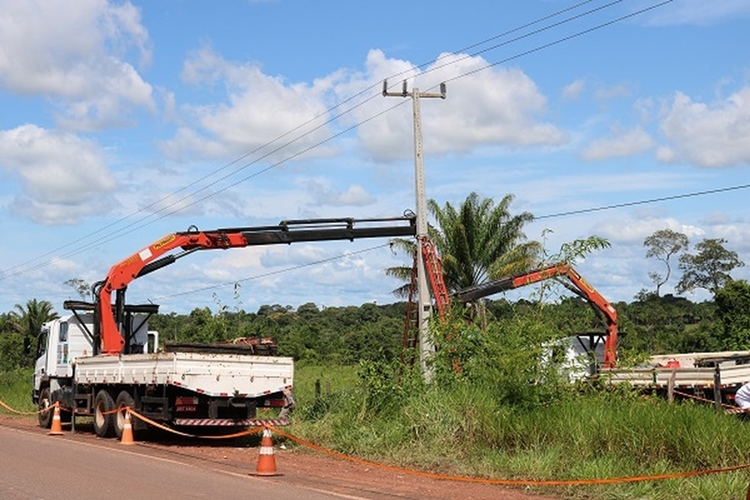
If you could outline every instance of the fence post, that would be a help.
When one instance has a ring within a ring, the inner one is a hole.
[[[714,374],[714,400],[715,408],[719,411],[721,411],[722,407],[721,381],[720,364],[718,361],[715,363]]]

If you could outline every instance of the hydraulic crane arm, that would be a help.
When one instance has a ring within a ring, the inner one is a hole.
[[[402,217],[365,219],[339,218],[294,220],[282,221],[278,226],[268,226],[220,229],[208,231],[200,231],[194,228],[185,232],[169,234],[113,266],[105,279],[97,284],[94,291],[99,319],[95,326],[95,350],[100,347],[100,352],[114,355],[122,352],[125,342],[122,331],[125,302],[125,289],[133,280],[173,263],[178,259],[199,250],[224,249],[301,242],[344,240],[379,237],[395,237],[412,236],[416,234],[415,218],[412,214]],[[116,294],[114,308],[112,302],[112,293]],[[169,253],[178,249],[182,251],[175,254]]]
[[[558,263],[547,267],[513,276],[487,282],[458,291],[453,295],[462,303],[471,302],[504,291],[539,282],[551,278],[564,277],[568,279],[573,286],[572,290],[585,299],[600,313],[606,325],[608,333],[604,348],[604,356],[603,365],[607,368],[616,367],[617,357],[618,329],[618,320],[617,313],[614,307],[575,270],[568,263]]]

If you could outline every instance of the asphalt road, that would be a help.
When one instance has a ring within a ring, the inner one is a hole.
[[[297,499],[318,500],[340,499],[341,495],[286,484],[275,478],[260,478],[241,473],[224,471],[205,463],[155,456],[152,450],[142,450],[135,446],[124,446],[111,443],[83,442],[64,436],[51,436],[0,426],[0,497],[4,500],[147,500],[152,499],[169,500],[262,498],[266,500],[293,500]]]

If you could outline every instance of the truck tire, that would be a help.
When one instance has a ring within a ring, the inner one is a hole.
[[[115,415],[114,424],[115,433],[118,439],[122,438],[125,422],[125,416],[126,412],[125,408],[130,408],[134,410],[134,399],[128,391],[124,390],[119,393],[114,406],[119,410]],[[135,425],[134,427],[131,414],[131,427],[135,437]]]
[[[109,392],[105,390],[100,390],[95,397],[94,406],[94,429],[97,436],[102,437],[112,437],[114,434],[114,425],[115,415],[112,413],[115,408],[115,404]]]
[[[38,422],[40,427],[49,429],[51,427],[53,416],[53,412],[51,398],[51,393],[49,387],[46,387],[40,390],[38,405],[39,410],[38,417]],[[49,411],[41,411],[47,409]]]

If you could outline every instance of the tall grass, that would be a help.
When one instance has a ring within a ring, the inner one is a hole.
[[[13,409],[24,412],[30,412],[35,410],[31,397],[32,389],[32,378],[33,370],[29,368],[27,369],[17,369],[0,372],[0,401],[2,401]],[[8,411],[0,406],[0,414],[14,416],[18,415]]]
[[[618,478],[705,470],[750,463],[750,423],[734,415],[727,415],[696,402],[670,402],[618,388],[571,386],[536,364],[526,344],[511,336],[518,333],[512,329],[493,334],[506,336],[503,342],[481,338],[482,333],[472,332],[471,341],[452,349],[440,348],[446,367],[453,357],[461,356],[462,371],[436,370],[438,383],[423,384],[418,374],[400,374],[399,367],[385,363],[361,363],[359,367],[339,368],[300,367],[296,376],[298,406],[292,431],[300,436],[343,453],[420,470],[477,477],[533,479],[585,479]],[[537,488],[541,492],[568,498],[673,500],[680,499],[730,500],[744,497],[748,484],[747,470],[688,478],[590,486]],[[330,381],[331,391],[316,394],[307,389],[315,380]]]

